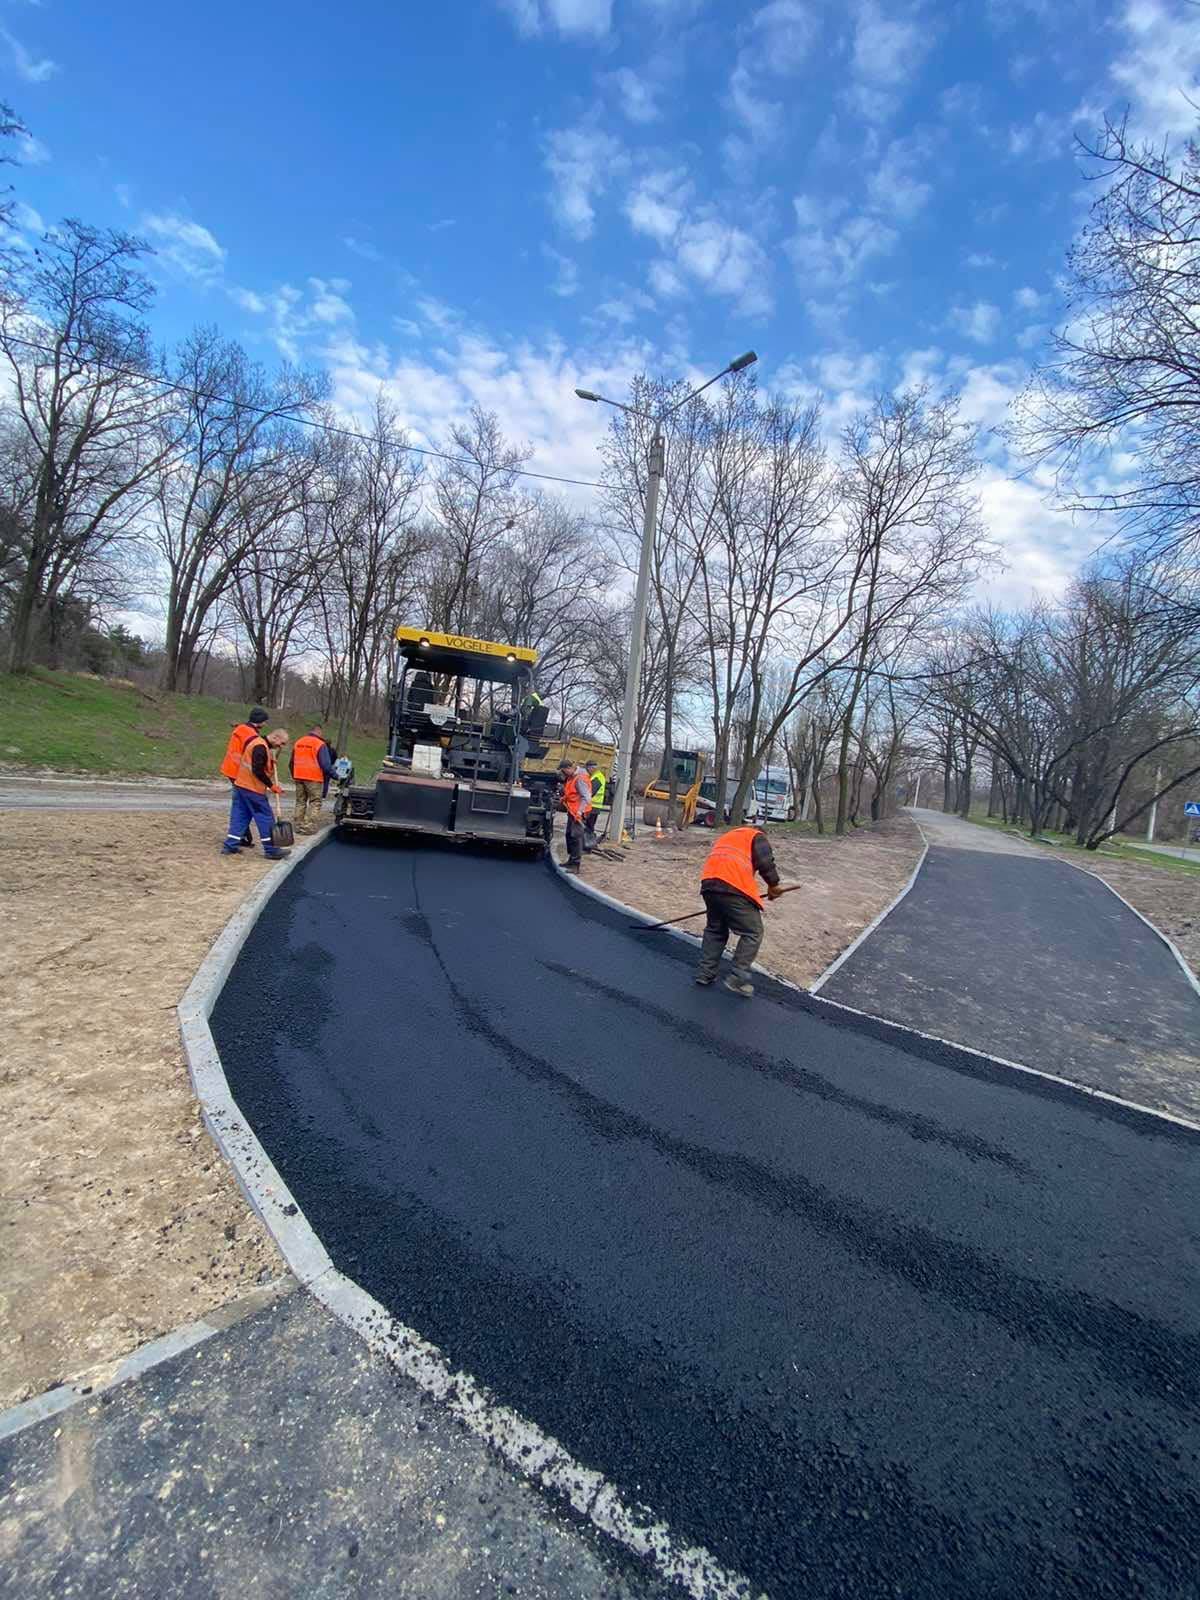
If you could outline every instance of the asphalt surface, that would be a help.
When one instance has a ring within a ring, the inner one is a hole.
[[[665,1588],[622,1574],[598,1535],[557,1513],[437,1410],[421,1401],[310,1296],[294,1293],[180,1356],[0,1444],[0,1595],[13,1600],[302,1600],[340,1600],[351,1595],[403,1600],[547,1600],[567,1594],[586,1600],[665,1600]]]
[[[1039,854],[1013,854],[932,844],[912,890],[821,989],[822,997],[1133,1100],[1196,1119],[1195,1086],[1200,1080],[1200,997],[1162,941],[1096,877]]]
[[[690,952],[677,941],[623,932],[620,917],[579,897],[544,868],[478,853],[333,840],[302,864],[267,905],[211,1019],[234,1094],[339,1267],[517,1409],[770,1596],[1190,1596],[1200,1592],[1200,1140],[1185,1130],[929,1046],[910,1054],[888,1032],[764,985],[752,1003],[690,984]]]

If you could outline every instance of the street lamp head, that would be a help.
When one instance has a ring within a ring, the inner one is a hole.
[[[741,355],[729,364],[728,371],[732,373],[737,373],[754,364],[758,359],[755,351],[751,350]]]
[[[574,392],[580,399],[591,402],[599,403],[601,399],[599,395],[581,388],[576,388]]]

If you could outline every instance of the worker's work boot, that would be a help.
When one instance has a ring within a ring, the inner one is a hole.
[[[264,846],[264,854],[266,858],[273,861],[286,859],[290,854],[290,849],[282,849],[273,845],[268,844]]]
[[[698,986],[711,986],[715,980],[715,975],[708,975],[698,972],[694,976],[694,983]]]
[[[730,992],[745,998],[753,997],[754,991],[753,984],[743,975],[732,971],[723,981],[723,987]]]

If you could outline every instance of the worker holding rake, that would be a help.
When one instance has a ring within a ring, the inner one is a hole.
[[[707,914],[699,964],[694,979],[701,986],[711,985],[717,977],[723,952],[732,933],[738,936],[731,969],[722,985],[732,993],[748,998],[754,993],[750,972],[763,941],[762,899],[756,883],[756,873],[767,885],[767,898],[773,900],[786,892],[780,885],[779,875],[769,841],[762,829],[741,826],[722,834],[716,841],[701,871],[701,891]]]

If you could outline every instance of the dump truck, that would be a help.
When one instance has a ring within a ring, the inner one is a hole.
[[[388,753],[371,784],[356,783],[352,772],[335,784],[334,821],[339,831],[380,830],[442,838],[450,841],[489,840],[540,856],[552,834],[558,773],[525,773],[526,762],[543,760],[547,748],[540,738],[548,713],[532,693],[537,652],[520,646],[417,628],[399,627],[394,631],[402,670],[389,695]]]

